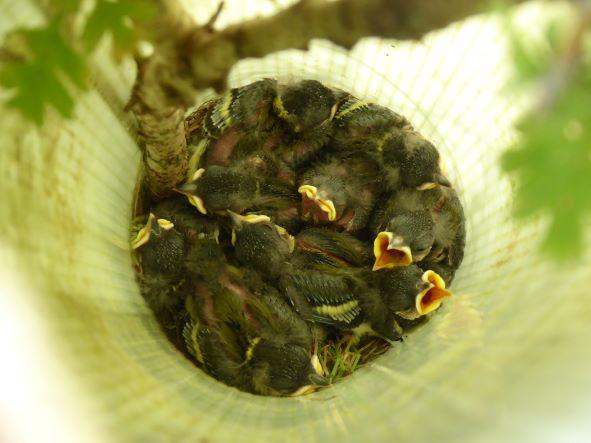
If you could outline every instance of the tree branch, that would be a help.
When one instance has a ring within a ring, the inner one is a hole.
[[[350,48],[361,38],[371,36],[402,39],[419,39],[427,33],[473,14],[481,12],[490,4],[486,0],[449,0],[444,2],[436,0],[344,0],[329,2],[325,0],[302,0],[292,6],[270,17],[255,19],[234,25],[214,34],[205,34],[200,30],[191,34],[186,48],[190,61],[194,85],[200,88],[211,87],[223,89],[225,79],[232,66],[240,59],[250,57],[260,57],[284,49],[305,49],[312,39],[327,39],[346,48]]]
[[[192,104],[196,92],[186,71],[186,66],[181,59],[182,53],[179,49],[179,41],[184,41],[189,33],[198,28],[175,0],[162,0],[158,2],[160,9],[159,19],[153,26],[156,30],[153,54],[145,59],[137,56],[138,71],[127,109],[132,111],[137,120],[139,144],[143,154],[143,160],[145,184],[154,199],[164,198],[172,193],[172,189],[184,179],[188,165],[188,153],[185,132],[184,114],[187,107]]]

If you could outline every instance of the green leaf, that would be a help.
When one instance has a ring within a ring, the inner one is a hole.
[[[40,126],[43,122],[44,108],[46,104],[52,105],[63,115],[67,117],[71,116],[73,110],[74,102],[65,88],[51,73],[46,71],[43,65],[37,64],[27,64],[25,65],[15,66],[8,70],[2,72],[0,78],[0,82],[6,85],[14,85],[17,89],[17,93],[9,100],[7,104],[20,110],[24,116],[33,121]]]
[[[126,52],[132,50],[141,36],[141,29],[133,24],[144,24],[150,21],[155,15],[156,11],[154,5],[150,2],[141,2],[130,0],[121,0],[117,2],[105,0],[98,0],[96,6],[87,20],[83,35],[83,40],[87,48],[90,50],[94,49],[104,34],[111,33],[116,52]]]
[[[17,31],[27,46],[30,55],[21,60],[5,64],[0,71],[0,85],[12,90],[14,94],[6,104],[17,109],[27,118],[39,125],[42,124],[45,106],[50,106],[56,109],[61,115],[68,117],[72,114],[74,103],[71,93],[64,84],[64,79],[68,79],[80,88],[86,88],[87,72],[85,62],[64,39],[57,22],[53,22],[43,28]]]
[[[30,48],[39,62],[43,62],[43,65],[54,70],[59,71],[66,75],[78,86],[82,88],[86,87],[87,72],[86,65],[84,61],[80,56],[63,37],[57,22],[53,22],[46,28],[24,31],[23,34],[27,40]]]
[[[591,210],[591,128],[589,124],[591,120],[591,84],[584,80],[585,76],[576,78],[555,105],[546,112],[528,116],[520,125],[522,137],[518,145],[504,154],[500,160],[504,171],[514,173],[519,183],[515,197],[515,213],[517,217],[524,218],[539,214],[549,215],[552,221],[541,249],[560,259],[575,258],[581,252],[583,220]]]

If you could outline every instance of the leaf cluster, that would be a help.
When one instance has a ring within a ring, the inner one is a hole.
[[[149,38],[146,32],[147,25],[155,14],[155,8],[151,2],[97,0],[91,12],[87,16],[81,29],[72,25],[81,14],[81,0],[52,0],[48,12],[50,16],[45,25],[33,29],[21,28],[13,31],[6,40],[1,52],[6,55],[0,67],[0,86],[12,92],[6,104],[20,111],[24,117],[38,125],[42,125],[47,106],[53,108],[65,117],[70,117],[74,108],[74,95],[76,91],[86,89],[88,85],[88,57],[97,46],[104,35],[111,35],[114,54],[120,56],[133,50],[140,38]]]

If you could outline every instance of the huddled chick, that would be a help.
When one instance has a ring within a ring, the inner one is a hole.
[[[375,200],[380,191],[380,181],[375,172],[380,169],[380,163],[370,156],[359,154],[335,157],[314,164],[301,175],[298,180],[298,191],[301,195],[301,213],[303,220],[322,225],[329,225],[336,229],[351,233],[357,233],[366,226],[374,206]]]
[[[192,290],[186,299],[187,322],[184,329],[184,336],[188,350],[207,371],[222,382],[249,392],[266,395],[298,395],[313,390],[317,386],[325,385],[326,381],[321,375],[321,370],[317,363],[317,358],[312,352],[313,337],[309,325],[293,311],[272,287],[265,284],[256,273],[226,265],[217,274],[193,280]]]
[[[462,260],[465,241],[465,219],[461,203],[453,188],[439,186],[431,189],[422,191],[411,188],[402,189],[387,200],[383,201],[374,213],[371,228],[374,238],[375,270],[421,262],[430,263],[437,263],[440,268],[445,270],[444,274],[452,276]]]

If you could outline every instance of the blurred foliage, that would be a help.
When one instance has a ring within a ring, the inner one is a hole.
[[[502,157],[501,164],[504,170],[513,174],[518,182],[515,197],[515,215],[520,219],[542,214],[549,217],[550,224],[541,247],[543,251],[560,260],[574,259],[582,253],[585,224],[591,212],[591,66],[584,60],[590,49],[584,47],[584,39],[589,37],[589,31],[581,18],[581,27],[576,30],[572,23],[556,22],[549,24],[540,43],[527,45],[514,27],[508,27],[516,70],[515,85],[521,87],[531,87],[539,99],[519,124],[520,138],[517,144]],[[577,48],[577,54],[573,55],[573,48]]]
[[[109,32],[113,40],[114,53],[119,56],[132,51],[140,38],[148,38],[145,25],[151,21],[155,14],[155,10],[154,5],[146,1],[137,1],[129,0],[114,2],[103,0],[99,0],[86,23],[83,35],[83,39],[87,49],[92,50],[97,44],[105,32]],[[134,26],[134,23],[139,24],[145,26]]]
[[[92,11],[88,14],[82,27],[73,26],[73,22],[80,16],[82,0],[52,0],[47,10],[48,16],[46,25],[33,29],[18,29],[12,32],[3,47],[0,69],[0,85],[12,91],[13,95],[7,101],[8,106],[18,109],[25,117],[38,125],[42,125],[46,106],[52,107],[65,117],[71,116],[74,106],[74,95],[77,90],[87,89],[88,62],[89,56],[104,35],[111,35],[114,55],[119,56],[132,51],[139,39],[149,39],[147,23],[155,16],[155,6],[148,1],[121,0],[117,1],[97,0]]]
[[[65,40],[56,23],[51,23],[44,28],[19,31],[18,36],[27,49],[27,56],[6,64],[0,71],[0,84],[8,88],[14,88],[15,94],[8,100],[8,105],[19,109],[23,115],[38,124],[42,124],[45,104],[50,104],[58,110],[63,116],[70,116],[74,106],[74,101],[63,80],[67,78],[80,88],[85,88],[87,70],[84,61]]]

